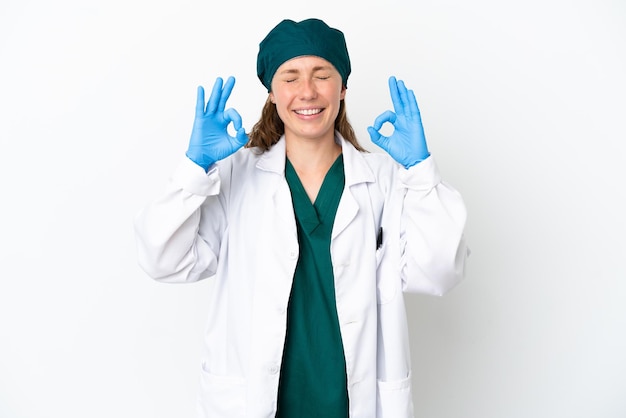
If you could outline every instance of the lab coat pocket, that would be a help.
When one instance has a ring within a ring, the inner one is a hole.
[[[215,375],[209,372],[203,363],[201,375],[200,394],[198,403],[199,416],[203,418],[228,417],[245,417],[246,405],[245,397],[246,389],[245,380],[243,377]]]
[[[413,418],[413,407],[411,391],[411,374],[407,378],[391,381],[386,381],[378,380],[377,385],[377,417],[409,418]]]

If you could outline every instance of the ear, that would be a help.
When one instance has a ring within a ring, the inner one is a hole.
[[[344,86],[342,86],[342,89],[340,95],[340,100],[344,100],[345,99],[346,91],[347,93],[347,88]]]
[[[275,100],[274,96],[272,92],[269,93],[269,98],[271,102],[271,103],[275,104]]]

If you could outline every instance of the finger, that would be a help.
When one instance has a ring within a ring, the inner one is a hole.
[[[235,78],[231,76],[226,80],[226,81],[223,88],[221,93],[221,97],[216,111],[220,112],[224,111],[226,103],[233,89],[235,82]]]
[[[421,118],[419,108],[413,90],[408,90],[409,109],[411,117],[416,118],[421,122]]]
[[[402,114],[403,107],[398,88],[398,83],[396,77],[392,76],[388,80],[390,93],[395,112],[399,114]]]
[[[245,145],[248,141],[249,139],[247,134],[246,133],[244,128],[242,127],[237,131],[236,136],[237,143],[241,146]]]
[[[398,91],[400,98],[401,114],[410,114],[410,104],[409,99],[408,90],[402,80],[401,80],[397,82],[397,85]]]
[[[389,110],[387,110],[377,117],[373,125],[374,129],[379,130],[380,130],[384,123],[389,122],[393,124],[394,124],[397,118],[396,114],[393,112]]]
[[[218,107],[220,100],[222,89],[223,81],[221,77],[218,77],[215,82],[207,105],[207,113],[215,113]]]
[[[196,117],[202,117],[204,114],[205,103],[204,94],[204,89],[202,86],[198,86],[197,91],[196,113]]]
[[[232,122],[235,130],[238,131],[242,128],[242,119],[240,115],[235,109],[231,108],[230,108],[225,111],[224,112],[224,120],[228,122],[228,123]]]

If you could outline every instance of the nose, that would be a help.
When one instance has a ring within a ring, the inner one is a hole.
[[[316,98],[317,93],[315,84],[313,80],[311,79],[304,79],[302,83],[301,82],[300,95],[301,99],[306,100],[308,100]]]

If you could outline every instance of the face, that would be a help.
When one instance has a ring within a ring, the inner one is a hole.
[[[343,85],[341,76],[331,63],[322,58],[314,56],[304,56],[292,59],[282,64],[275,73],[271,86],[270,99],[276,106],[278,114],[285,126],[285,134],[287,138],[294,137],[306,139],[334,139],[334,124],[340,108],[340,101],[344,99],[346,90]]]

